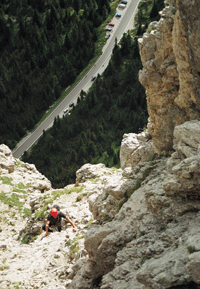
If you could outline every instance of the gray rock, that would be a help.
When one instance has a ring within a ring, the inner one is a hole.
[[[149,157],[155,153],[157,153],[157,150],[152,140],[150,140],[151,138],[150,134],[146,131],[139,134],[132,133],[126,134],[123,135],[123,139],[121,144],[120,157],[120,161],[122,169],[124,169],[127,167],[132,167],[136,165],[141,161],[146,161]]]

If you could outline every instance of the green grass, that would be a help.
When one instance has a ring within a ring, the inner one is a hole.
[[[71,250],[70,251],[70,255],[72,255],[78,252],[80,248],[77,243],[76,246]]]
[[[18,189],[23,190],[28,188],[30,186],[28,185],[24,185],[24,184],[20,182],[20,183],[17,184]]]
[[[25,186],[23,183],[19,183],[18,185],[17,183],[17,187],[14,187],[12,191],[14,192],[12,193],[23,193],[24,195],[28,193],[23,189],[28,189],[26,188],[30,186],[29,185]],[[8,184],[6,185],[15,186],[12,183],[12,178],[6,177],[1,177],[0,179],[2,180],[3,184]]]
[[[16,194],[12,193],[12,195],[8,197],[6,195],[3,191],[1,194],[0,192],[0,200],[6,204],[13,207],[17,207],[20,213],[22,209],[22,208],[24,204],[25,203],[23,203],[19,201],[19,197]]]
[[[16,188],[14,188],[13,191],[14,192],[26,194],[27,192],[23,190]]]
[[[72,240],[69,240],[65,243],[69,246],[71,246],[73,244]]]
[[[2,262],[4,265],[6,262],[7,258],[4,258]]]
[[[89,180],[94,184],[95,184],[101,179],[98,178],[93,179]]]
[[[38,219],[44,219],[45,217],[45,212],[47,211],[48,207],[47,203],[45,206],[44,204],[44,208],[43,206],[42,210],[38,211],[35,212],[35,217]],[[48,203],[50,203],[49,201]]]
[[[191,254],[198,251],[195,247],[196,246],[188,246],[187,248],[189,253]]]
[[[24,167],[26,165],[20,161],[16,159],[16,166],[19,167]]]
[[[79,236],[78,232],[76,235],[76,239],[79,240],[80,239],[84,239],[85,237],[85,235],[83,235]]]
[[[0,271],[7,270],[11,267],[8,266],[0,266]]]
[[[83,186],[81,187],[74,187],[69,189],[61,190],[53,191],[52,193],[53,195],[52,202],[57,198],[58,198],[62,195],[67,194],[71,194],[72,192],[76,192],[78,193],[82,191],[84,187]]]
[[[27,208],[24,208],[23,213],[24,218],[25,217],[29,217],[31,215],[31,211]]]
[[[43,198],[40,199],[44,200],[48,198],[50,198],[50,194],[47,194],[41,197]]]
[[[147,33],[149,33],[154,29],[153,26],[149,25],[147,31]]]
[[[76,253],[77,253],[80,248],[78,244],[78,240],[86,238],[85,237],[85,235],[78,236],[80,235],[77,233],[76,236],[77,237],[72,240],[68,240],[67,243],[68,246],[71,246],[70,251],[70,255],[72,255]]]
[[[90,226],[94,220],[94,219],[91,218],[88,222],[86,226],[85,225],[86,228]]]
[[[5,184],[12,186],[14,186],[12,183],[13,179],[5,176],[4,177],[0,177],[0,180],[2,180],[2,183]]]
[[[119,170],[120,172],[119,167],[111,167],[112,172],[119,172]]]
[[[23,236],[22,241],[21,240],[22,244],[30,244],[28,243],[32,242],[38,238],[38,235],[32,236],[28,235],[24,235],[26,236]]]
[[[31,238],[29,235],[27,235],[23,237],[22,240],[22,244],[28,244],[30,242]]]

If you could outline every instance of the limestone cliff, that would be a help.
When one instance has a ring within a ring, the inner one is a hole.
[[[165,9],[160,14],[161,18],[159,22],[154,22],[149,25],[148,32],[144,34],[142,38],[138,40],[143,68],[139,74],[139,79],[146,90],[148,111],[150,116],[148,125],[148,129],[150,134],[154,140],[156,146],[160,151],[164,150],[168,151],[172,149],[173,141],[173,131],[175,126],[183,123],[189,120],[200,119],[200,17],[200,4],[198,0],[165,0]]]
[[[147,133],[126,135],[123,139],[122,143],[126,140],[126,145],[122,145],[122,154],[125,159],[133,161],[135,165],[130,167],[130,162],[122,169],[107,168],[102,164],[92,165],[87,163],[77,171],[76,184],[68,186],[60,190],[53,190],[49,181],[37,171],[34,165],[27,164],[13,158],[9,149],[5,145],[0,145],[0,205],[1,209],[0,218],[0,261],[2,265],[0,270],[1,284],[1,289],[12,288],[27,289],[31,288],[60,289],[125,289],[130,288],[145,289],[186,288],[199,288],[200,282],[200,212],[200,121],[194,120],[175,127],[174,134],[174,152],[171,156],[152,154],[152,145]],[[77,227],[77,232],[73,233],[71,227],[64,223],[62,232],[51,232],[47,238],[43,238],[44,234],[41,230],[41,226],[50,209],[53,204],[58,204],[67,215],[74,220]]]
[[[127,167],[123,169],[120,187],[126,187],[127,192],[133,192],[130,197],[111,221],[104,224],[97,223],[92,225],[85,239],[85,248],[88,253],[84,266],[78,270],[69,288],[74,289],[82,289],[93,288],[98,283],[100,289],[123,289],[127,288],[146,289],[154,289],[175,288],[175,286],[183,286],[178,288],[199,288],[200,282],[200,229],[199,225],[200,219],[200,194],[199,190],[200,184],[200,121],[194,120],[175,127],[174,134],[174,152],[171,156],[161,155],[154,160],[152,156],[145,161],[140,161],[133,167]],[[112,195],[119,182],[116,178],[116,183],[107,193]],[[136,143],[136,139],[130,143]],[[137,148],[140,157],[140,149]]]

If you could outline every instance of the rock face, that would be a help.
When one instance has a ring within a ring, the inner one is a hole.
[[[94,288],[98,282],[100,289],[123,289],[128,288],[149,289],[174,288],[179,285],[189,289],[183,285],[196,286],[190,288],[199,288],[200,282],[199,270],[200,266],[200,230],[199,226],[200,218],[200,157],[199,153],[200,145],[200,121],[191,121],[175,127],[174,134],[174,152],[170,158],[160,157],[155,160],[147,162],[140,162],[134,167],[129,175],[129,179],[136,179],[141,181],[140,189],[136,189],[111,222],[105,223],[103,225],[93,224],[85,238],[85,247],[89,258],[85,259],[85,264],[77,272],[69,287],[71,289],[79,289]]]
[[[186,1],[174,0],[165,0],[165,10],[160,12],[161,18],[159,22],[153,22],[149,25],[148,32],[144,34],[142,38],[138,40],[143,68],[139,74],[139,79],[146,90],[148,111],[150,118],[148,125],[148,130],[154,141],[157,148],[161,151],[165,150],[168,151],[172,149],[173,141],[173,131],[175,126],[190,120],[200,119],[200,44],[200,28],[199,24],[200,4],[198,0],[190,0]]]
[[[171,173],[165,181],[163,187],[167,194],[174,195],[179,195],[186,196],[198,199],[199,197],[199,186],[200,164],[200,148],[199,144],[200,136],[200,121],[190,121],[192,122],[187,122],[182,125],[175,127],[174,134],[174,148],[176,151],[169,160],[167,164],[169,169]],[[181,163],[176,161],[181,159]]]
[[[151,138],[150,134],[146,131],[139,134],[132,133],[126,134],[123,135],[123,139],[121,145],[120,156],[121,168],[123,169],[127,167],[133,167],[139,163],[139,161],[145,161],[153,154],[158,152],[154,144],[154,142]]]
[[[0,261],[2,265],[0,270],[1,288],[5,289],[9,287],[13,289],[20,285],[20,289],[34,288],[105,289],[124,289],[128,288],[145,289],[186,288],[199,288],[200,284],[199,272],[200,268],[200,164],[200,121],[194,120],[174,127],[174,153],[170,156],[154,154],[146,160],[142,159],[140,149],[136,149],[134,159],[136,164],[131,166],[129,161],[125,164],[123,169],[106,168],[103,164],[92,165],[87,163],[77,171],[76,184],[57,190],[53,190],[48,180],[38,172],[34,166],[13,159],[8,148],[4,146],[0,148],[5,163],[11,160],[15,166],[12,172],[5,168],[1,170],[0,181],[1,190],[0,215]],[[56,229],[45,239],[41,227],[51,207],[55,204],[59,205],[62,211],[74,221],[77,227],[77,232],[73,234],[72,229],[64,220],[60,234]],[[129,134],[123,139],[129,139],[128,144],[133,140],[139,140],[144,152],[149,150],[149,141],[142,136]],[[133,146],[128,147],[126,142],[127,159],[131,158],[133,151]]]

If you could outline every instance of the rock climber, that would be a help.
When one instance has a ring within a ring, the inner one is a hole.
[[[47,232],[46,233],[44,236],[44,237],[48,236],[48,232],[52,232],[54,231],[49,228],[51,226],[57,226],[59,233],[61,230],[61,219],[64,218],[65,218],[65,220],[71,224],[73,228],[73,232],[76,232],[76,228],[74,224],[71,219],[67,217],[64,213],[61,212],[58,206],[56,206],[52,208],[49,215],[48,214],[47,219],[45,223],[43,224],[42,229]]]

